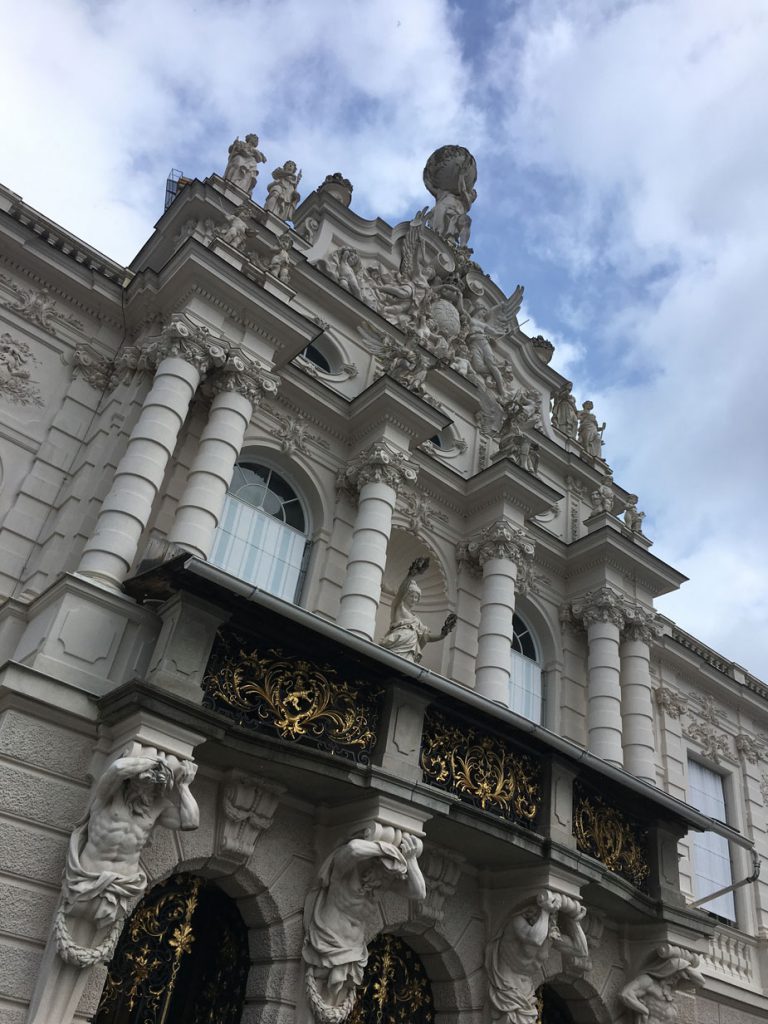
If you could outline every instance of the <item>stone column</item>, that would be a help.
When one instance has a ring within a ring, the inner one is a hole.
[[[119,591],[135,558],[141,536],[149,520],[154,502],[187,415],[191,400],[201,380],[213,366],[222,365],[227,358],[224,349],[210,339],[208,329],[190,324],[183,316],[175,316],[158,339],[151,341],[140,350],[137,364],[139,368],[156,368],[153,385],[143,404],[142,411],[116,470],[112,486],[103,503],[93,535],[86,545],[78,569],[79,574],[90,578]]]
[[[386,562],[388,544],[398,487],[404,482],[415,483],[418,469],[408,458],[408,454],[385,441],[377,441],[355,458],[340,475],[339,486],[357,493],[357,512],[340,602],[338,625],[370,640],[374,638],[377,612],[381,595],[381,584]]]
[[[213,375],[209,385],[214,394],[205,428],[168,538],[169,542],[177,545],[204,559],[209,556],[232,475],[254,407],[264,394],[277,394],[278,381],[264,366],[245,355],[230,352],[226,364]]]
[[[520,589],[519,579],[521,575],[527,576],[534,548],[524,531],[503,516],[460,550],[460,557],[475,563],[482,572],[480,619],[478,630],[478,650],[475,669],[477,693],[509,706],[509,689],[516,589]]]
[[[615,766],[623,767],[619,640],[621,628],[624,623],[623,601],[620,597],[606,586],[587,594],[582,600],[572,605],[572,614],[586,626],[588,643],[588,666],[587,708],[588,750]]]
[[[638,606],[628,606],[625,610],[626,619],[620,651],[621,663],[621,697],[622,741],[624,757],[624,767],[639,778],[656,785],[655,754],[655,744],[653,728],[653,696],[650,671],[650,642],[660,631],[653,614]]]

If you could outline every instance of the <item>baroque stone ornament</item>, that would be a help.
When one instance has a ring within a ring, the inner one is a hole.
[[[280,443],[281,450],[287,454],[292,455],[298,452],[305,455],[310,455],[310,444],[327,451],[331,448],[329,442],[311,430],[306,421],[299,415],[283,415],[275,410],[270,410],[271,415],[277,420],[277,426],[269,432],[278,439]]]
[[[641,605],[625,600],[623,604],[624,622],[622,629],[623,637],[628,640],[639,641],[649,644],[662,635],[663,627],[660,621],[654,612]]]
[[[274,397],[277,393],[279,385],[279,378],[268,371],[264,364],[241,351],[230,350],[226,355],[224,361],[212,376],[207,386],[213,393],[224,392],[236,392],[247,398],[254,406],[258,405],[265,396]]]
[[[456,614],[448,614],[439,633],[433,633],[412,610],[421,598],[421,590],[416,582],[416,577],[423,574],[429,568],[429,558],[419,558],[412,563],[396,593],[392,604],[390,626],[384,638],[379,642],[382,647],[406,659],[416,663],[421,662],[423,649],[427,643],[442,641],[456,626]]]
[[[0,305],[6,308],[32,323],[46,330],[52,335],[57,336],[57,328],[63,323],[78,330],[83,330],[83,323],[71,315],[61,313],[57,309],[54,300],[50,298],[50,290],[46,287],[39,289],[21,287],[8,276],[0,272],[0,279],[17,297],[11,300],[0,299]]]
[[[287,284],[290,282],[291,273],[293,268],[293,262],[290,254],[292,250],[292,239],[290,233],[286,231],[278,240],[278,248],[266,263],[266,270],[282,283]]]
[[[220,821],[217,839],[216,861],[228,863],[233,871],[247,862],[260,835],[270,827],[281,795],[285,792],[285,788],[272,782],[255,778],[236,771],[230,771],[222,781],[220,792]]]
[[[638,534],[642,535],[642,524],[646,513],[638,511],[637,507],[638,499],[637,495],[631,494],[626,498],[623,520],[626,530],[631,534]]]
[[[179,358],[193,365],[203,377],[212,369],[224,366],[227,360],[227,349],[216,340],[212,339],[208,328],[196,324],[183,314],[175,314],[157,337],[150,338],[138,346],[131,346],[123,351],[120,365],[141,370],[154,370],[165,358]]]
[[[108,360],[91,346],[79,344],[73,354],[73,376],[82,378],[92,387],[99,391],[112,391],[117,384],[120,378],[120,372],[113,360]]]
[[[594,622],[610,622],[622,629],[626,620],[624,598],[609,587],[605,586],[586,593],[581,598],[571,603],[564,611],[565,617],[587,628]]]
[[[506,1024],[532,1024],[540,1019],[536,990],[543,968],[554,949],[569,957],[571,964],[587,965],[589,961],[588,943],[580,922],[586,916],[586,908],[577,900],[565,894],[544,888],[528,903],[512,913],[489,945],[486,958],[491,1006],[491,1019]]]
[[[474,186],[477,179],[477,168],[474,156],[462,146],[448,145],[437,149],[429,158],[423,172],[424,185],[435,199],[435,206],[425,214],[425,223],[442,237],[465,247],[469,239],[471,222],[468,212],[477,196]]]
[[[575,400],[572,394],[572,382],[566,382],[552,397],[551,421],[553,426],[568,437],[575,439],[578,433],[579,419]]]
[[[517,752],[502,737],[476,730],[430,710],[425,719],[421,755],[421,765],[426,783],[452,792],[483,810],[491,811],[529,827],[535,822],[541,803],[540,770],[528,755]]]
[[[498,458],[507,457],[526,470],[535,474],[538,468],[539,456],[539,444],[530,438],[528,432],[533,429],[541,430],[542,424],[539,393],[533,388],[518,388],[502,404],[504,418],[500,429]]]
[[[239,252],[245,254],[249,239],[256,235],[256,226],[261,220],[256,209],[248,206],[240,206],[232,213],[217,230],[216,234],[219,239]]]
[[[353,185],[342,173],[337,171],[327,175],[324,180],[318,188],[318,193],[327,193],[340,202],[346,207],[350,206],[353,189]]]
[[[27,342],[16,339],[6,331],[0,337],[0,397],[13,404],[24,406],[32,405],[40,407],[44,405],[37,383],[32,379],[29,365],[39,363]]]
[[[687,711],[688,705],[687,697],[667,687],[662,685],[655,690],[655,697],[657,705],[662,708],[669,717],[674,719],[678,719]]]
[[[398,510],[402,515],[409,529],[416,533],[432,530],[436,522],[446,523],[449,517],[440,510],[434,508],[425,495],[417,491],[409,491],[402,488],[398,496]]]
[[[614,483],[612,474],[609,471],[596,489],[592,492],[590,496],[593,514],[604,512],[610,513],[613,509],[615,501],[613,486]]]
[[[294,161],[288,159],[283,166],[272,171],[272,180],[267,186],[267,198],[264,204],[264,208],[283,220],[291,221],[297,206],[301,198],[297,190],[298,185],[302,176],[302,172],[298,171]]]
[[[67,963],[82,968],[109,960],[132,903],[143,895],[148,880],[140,865],[140,857],[156,825],[174,829],[196,829],[199,823],[199,810],[189,788],[198,767],[192,762],[134,743],[106,769],[95,785],[84,822],[74,830],[70,839],[60,903],[55,916],[54,931],[59,956]],[[83,934],[90,935],[91,941],[83,942]]]
[[[351,1014],[368,959],[365,930],[371,912],[376,906],[380,895],[397,886],[403,886],[405,895],[415,900],[424,900],[426,889],[418,861],[423,848],[420,838],[377,822],[367,829],[362,838],[352,838],[333,851],[320,868],[317,879],[306,900],[304,916],[304,943],[302,955],[306,965],[306,984],[310,1006],[317,1024],[342,1024]]]
[[[663,944],[657,948],[651,961],[640,973],[621,990],[620,1000],[633,1014],[633,1024],[668,1024],[678,1019],[678,1010],[675,1004],[675,995],[678,990],[694,990],[705,986],[705,980],[699,969],[699,956],[689,950],[668,944]]]
[[[754,737],[748,734],[742,733],[735,737],[736,748],[748,763],[755,765],[765,758],[765,753]]]
[[[707,757],[716,763],[720,763],[721,757],[730,757],[730,748],[727,735],[719,730],[710,722],[692,721],[682,730],[688,738],[694,741],[700,746]]]
[[[259,140],[257,134],[248,134],[243,141],[238,136],[230,146],[228,151],[229,157],[224,174],[225,179],[244,191],[250,197],[259,174],[258,165],[266,162],[266,157],[258,149]]]
[[[579,850],[597,859],[610,871],[620,875],[639,888],[643,888],[650,872],[644,848],[646,839],[645,833],[633,826],[617,808],[611,806],[599,796],[588,794],[576,786],[574,794],[573,830]]]
[[[377,441],[357,455],[340,474],[338,484],[340,488],[356,495],[367,483],[383,483],[397,491],[402,484],[414,484],[418,475],[418,467],[410,461],[407,453],[384,441]]]
[[[486,562],[491,559],[506,559],[515,563],[518,567],[518,572],[522,574],[530,568],[535,548],[534,544],[523,529],[517,526],[505,517],[501,518],[482,530],[476,537],[458,547],[457,554],[459,561],[467,564],[471,571],[479,573]]]
[[[341,678],[336,670],[330,666],[288,656],[274,647],[262,656],[252,643],[234,633],[218,635],[203,681],[203,706],[222,712],[244,726],[271,731],[283,740],[309,743],[316,747],[361,764],[367,764],[376,742],[381,692]]]

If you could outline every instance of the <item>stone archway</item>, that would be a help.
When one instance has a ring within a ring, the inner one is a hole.
[[[152,888],[139,903],[126,923],[110,964],[94,1024],[202,1024],[213,1019],[219,1024],[238,1024],[242,1015],[249,964],[247,929],[234,902],[214,885],[195,875],[177,874]]]

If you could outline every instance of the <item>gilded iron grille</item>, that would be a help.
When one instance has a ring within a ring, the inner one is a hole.
[[[434,1020],[434,1006],[430,982],[420,959],[407,943],[392,935],[384,934],[378,936],[369,946],[369,957],[358,997],[347,1024],[431,1024]]]
[[[597,794],[578,783],[574,787],[574,805],[573,830],[579,850],[597,859],[610,871],[622,877],[640,889],[645,889],[650,871],[647,859],[647,831],[632,823],[626,814]]]

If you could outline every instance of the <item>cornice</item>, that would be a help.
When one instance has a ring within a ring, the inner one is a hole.
[[[687,581],[687,577],[617,531],[608,527],[603,527],[568,544],[564,573],[567,579],[573,580],[595,568],[609,566],[636,580],[655,597],[674,591]]]

